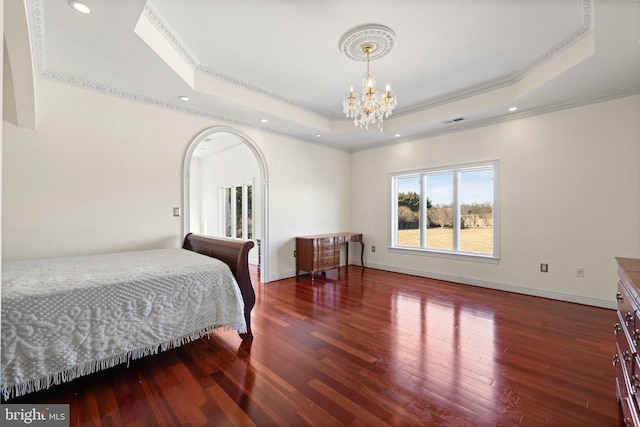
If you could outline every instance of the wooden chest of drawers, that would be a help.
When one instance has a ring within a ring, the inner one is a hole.
[[[364,251],[364,244],[362,240],[362,234],[354,233],[337,233],[333,234],[327,234],[296,237],[296,278],[301,270],[310,272],[312,283],[318,272],[326,273],[326,271],[337,268],[340,275],[341,244],[347,244],[346,259],[348,263],[348,243],[353,242],[359,242],[362,248],[361,257],[361,262],[363,267],[363,260],[362,255]]]
[[[616,394],[621,407],[622,424],[640,426],[640,327],[640,259],[622,258],[615,258],[618,262],[618,271],[619,279],[616,297],[617,303],[617,318],[613,328],[616,336],[616,353],[613,357],[613,364],[616,368]]]

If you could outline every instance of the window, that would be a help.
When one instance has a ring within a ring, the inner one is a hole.
[[[498,161],[487,162],[391,174],[392,202],[391,245],[393,249],[401,249],[433,253],[494,258],[499,258],[498,235]]]
[[[221,190],[223,202],[223,223],[224,235],[227,237],[248,240],[253,239],[252,202],[252,184],[243,184],[239,185],[226,187]]]

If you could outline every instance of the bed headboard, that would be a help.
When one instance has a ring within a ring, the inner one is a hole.
[[[242,334],[242,338],[245,339],[252,337],[250,326],[250,313],[255,304],[255,292],[251,281],[248,262],[248,254],[250,250],[255,244],[251,241],[235,240],[231,239],[199,235],[190,233],[185,236],[183,244],[183,249],[190,250],[208,256],[219,259],[229,266],[238,284],[244,300],[245,310],[245,318],[247,325],[247,334]]]

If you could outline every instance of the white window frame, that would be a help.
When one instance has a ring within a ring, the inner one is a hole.
[[[225,186],[220,188],[220,226],[220,235],[224,236],[231,239],[244,240],[249,240],[248,211],[248,187],[252,187],[252,193],[253,191],[253,182],[246,182],[240,184]],[[236,212],[236,193],[239,188],[242,188],[242,237],[237,237],[235,232]],[[226,196],[227,190],[231,190],[231,195],[230,216],[233,220],[232,223],[233,223],[231,232],[232,236],[226,236],[227,212],[227,204],[229,201]],[[254,236],[254,230],[251,230],[251,236]],[[252,228],[254,222],[252,220]],[[254,202],[252,199],[252,206]]]
[[[400,172],[390,173],[390,204],[391,209],[390,220],[390,252],[419,254],[430,256],[479,261],[496,262],[500,259],[500,249],[499,245],[500,239],[500,177],[498,160],[487,161],[470,163]],[[460,212],[459,181],[460,173],[491,168],[493,172],[493,215],[492,222],[493,232],[492,253],[484,253],[465,251],[460,250]],[[452,172],[453,176],[453,250],[430,248],[426,247],[427,220],[426,197],[426,175]],[[403,178],[418,177],[420,181],[420,247],[398,246],[398,191],[397,180]]]

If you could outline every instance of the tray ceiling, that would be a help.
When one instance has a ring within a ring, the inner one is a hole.
[[[91,9],[91,14],[80,14],[63,1],[27,0],[34,56],[39,76],[217,120],[230,125],[247,126],[290,137],[352,151],[532,115],[640,92],[640,1],[572,0],[485,0],[311,1],[152,0],[84,1]],[[370,63],[380,89],[389,82],[398,97],[398,107],[380,130],[362,131],[342,115],[341,99],[350,86],[358,87],[366,64],[348,59],[340,50],[339,41],[348,30],[364,24],[379,24],[391,28],[396,36],[392,52]],[[189,96],[189,102],[181,101],[179,96]],[[517,112],[507,111],[517,105]]]

